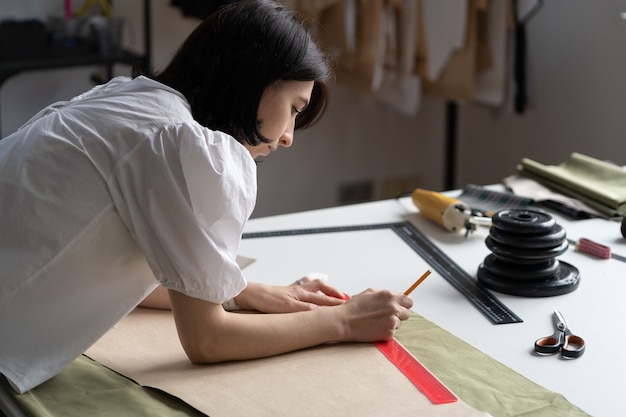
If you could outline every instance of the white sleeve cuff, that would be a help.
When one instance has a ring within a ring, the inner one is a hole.
[[[234,298],[232,298],[223,303],[222,305],[225,311],[237,311],[241,309],[236,303]]]

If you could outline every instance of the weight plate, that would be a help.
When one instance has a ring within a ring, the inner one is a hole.
[[[500,245],[491,238],[489,235],[485,240],[486,246],[498,257],[504,257],[509,259],[530,260],[535,260],[552,258],[562,254],[566,251],[569,245],[566,239],[561,245],[553,248],[543,249],[520,249],[516,247],[512,247]]]
[[[552,216],[547,213],[541,211],[528,209],[505,209],[497,212],[492,218],[492,222],[493,226],[505,232],[522,233],[547,233],[553,228],[556,222]]]
[[[562,244],[566,237],[566,232],[564,228],[557,224],[547,233],[543,234],[513,233],[505,232],[497,228],[491,228],[489,235],[494,241],[500,245],[512,247],[516,247],[522,249],[540,249],[557,247]]]
[[[479,284],[489,289],[503,293],[513,295],[531,297],[544,297],[560,295],[572,292],[580,285],[580,274],[577,268],[565,262],[560,261],[557,273],[553,278],[545,280],[522,281],[518,280],[506,280],[493,276],[484,268],[479,267],[477,276]]]
[[[492,254],[486,257],[480,268],[484,268],[491,276],[497,277],[508,280],[522,280],[526,281],[539,280],[544,280],[555,276],[559,267],[559,262],[555,259],[545,260],[540,262],[536,262],[530,265],[526,264],[520,264],[503,262]]]

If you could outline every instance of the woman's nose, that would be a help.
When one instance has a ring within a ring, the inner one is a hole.
[[[290,131],[283,133],[279,140],[280,146],[287,148],[291,146],[293,143],[293,131]]]

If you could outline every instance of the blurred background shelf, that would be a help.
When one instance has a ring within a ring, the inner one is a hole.
[[[20,23],[2,23],[6,30],[0,31],[0,87],[9,78],[19,73],[27,71],[80,66],[105,66],[110,79],[112,72],[111,68],[114,64],[139,65],[147,68],[151,60],[151,7],[150,0],[143,0],[144,52],[140,54],[122,49],[105,55],[99,51],[97,46],[79,39],[71,44],[53,43],[46,41],[45,26],[36,22],[25,22],[21,31],[16,26]],[[15,38],[12,34],[17,35],[19,39]]]

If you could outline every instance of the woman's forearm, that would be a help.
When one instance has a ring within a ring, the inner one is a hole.
[[[279,314],[262,314],[228,313],[219,305],[196,299],[170,290],[170,297],[179,336],[182,344],[191,361],[195,363],[208,363],[265,357],[309,347],[329,342],[386,340],[392,337],[402,321],[409,317],[412,301],[404,295],[387,291],[378,291],[368,290],[345,303],[337,306],[317,308],[313,310]]]
[[[322,308],[310,311],[282,314],[231,313],[224,311],[221,305],[213,304],[174,292],[171,296],[174,315],[179,336],[186,352],[193,363],[209,363],[266,357],[342,339],[345,326],[342,322],[341,311],[335,311],[334,307]]]

